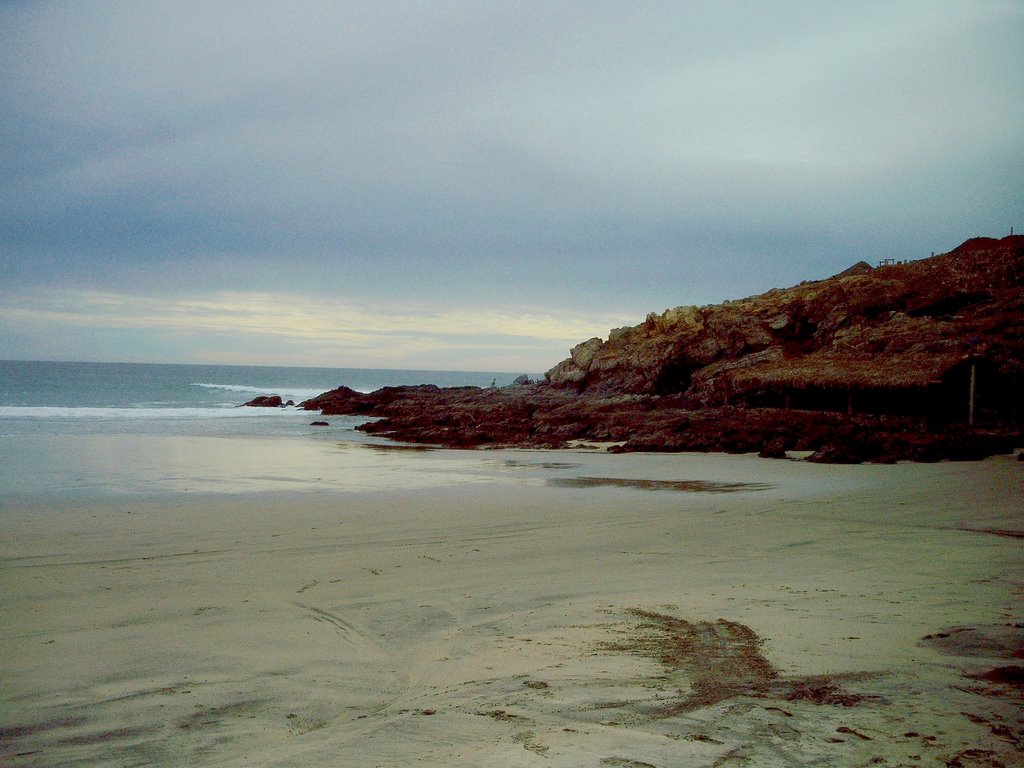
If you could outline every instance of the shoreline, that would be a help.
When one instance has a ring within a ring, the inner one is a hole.
[[[998,533],[1024,530],[1021,465],[1006,456],[973,463],[839,467],[731,456],[655,454],[613,456],[584,451],[473,451],[475,482],[389,489],[391,473],[417,474],[442,452],[366,451],[386,460],[376,490],[215,494],[187,493],[5,504],[0,555],[0,650],[4,716],[0,753],[10,765],[124,764],[283,765],[384,765],[638,766],[823,763],[853,767],[881,757],[891,765],[1009,765],[1021,752],[1005,735],[1021,733],[1021,688],[964,676],[1015,665],[1008,643],[1019,642],[1024,563],[1019,540]],[[709,493],[638,484],[573,486],[547,481],[576,477],[668,482],[728,480],[771,487]]]

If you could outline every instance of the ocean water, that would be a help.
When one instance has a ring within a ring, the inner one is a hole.
[[[0,517],[27,499],[42,499],[50,508],[75,499],[178,494],[357,491],[429,488],[454,483],[481,482],[486,474],[482,458],[447,452],[392,451],[389,442],[355,430],[367,417],[330,416],[328,427],[312,426],[321,414],[296,408],[255,408],[239,406],[259,395],[277,395],[297,403],[343,384],[362,392],[393,385],[485,386],[511,384],[518,373],[267,367],[168,365],[0,361]]]
[[[367,393],[384,386],[433,383],[439,386],[503,386],[511,383],[518,373],[366,369],[58,362],[0,361],[0,436],[31,435],[106,435],[131,434],[201,436],[278,437],[306,435],[313,412],[292,408],[240,408],[242,404],[259,395],[279,395],[286,401],[300,402],[342,385]],[[337,427],[350,432],[360,420],[334,417]]]
[[[367,417],[328,416],[329,427],[312,426],[321,414],[296,408],[245,408],[240,405],[258,395],[278,394],[298,402],[343,384],[366,392],[386,385],[421,384],[485,386],[510,384],[518,374],[267,367],[0,362],[0,530],[29,526],[39,513],[56,522],[88,500],[90,510],[106,510],[109,499],[181,498],[182,510],[210,495],[275,493],[328,494],[415,492],[472,484],[490,484],[498,492],[538,484],[593,493],[650,493],[652,489],[690,489],[740,481],[758,484],[757,493],[771,493],[778,464],[753,457],[659,455],[629,458],[594,452],[573,452],[553,461],[529,451],[501,450],[482,451],[424,450],[422,446],[402,446],[355,430]],[[818,493],[825,479],[810,466],[808,488]],[[394,503],[394,495],[384,495],[382,504]]]

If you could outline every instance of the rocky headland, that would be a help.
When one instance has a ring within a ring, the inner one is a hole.
[[[609,445],[620,451],[705,451],[754,452],[779,458],[791,450],[813,452],[811,459],[826,462],[967,459],[1008,452],[1024,442],[1024,236],[971,239],[949,252],[916,261],[870,265],[862,261],[836,276],[717,305],[680,307],[648,315],[644,322],[580,343],[540,381],[499,388],[388,387],[366,395],[343,386],[300,404],[308,410],[369,417],[359,429],[398,440],[452,447],[508,446],[561,448],[579,441]]]

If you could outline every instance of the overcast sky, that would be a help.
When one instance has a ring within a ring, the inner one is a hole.
[[[31,1],[0,4],[0,358],[285,364],[542,372],[577,342],[676,305],[714,303],[833,274],[862,259],[915,258],[950,249],[972,235],[1000,236],[1024,229],[1024,8],[1022,0],[558,2],[442,2]]]

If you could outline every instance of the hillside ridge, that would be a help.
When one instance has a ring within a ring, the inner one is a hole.
[[[589,391],[668,395],[686,393],[694,406],[720,405],[729,386],[743,389],[745,379],[735,372],[751,368],[766,371],[789,367],[798,359],[820,368],[822,376],[830,375],[829,369],[859,360],[877,371],[887,365],[904,370],[911,368],[934,368],[936,360],[949,362],[969,354],[988,355],[1007,375],[1019,360],[1024,278],[1024,236],[1016,235],[1001,239],[972,238],[950,252],[916,261],[873,268],[863,261],[835,276],[705,307],[682,306],[649,315],[640,325],[613,330],[606,341],[594,337],[573,348],[571,355],[546,373],[548,383]]]

